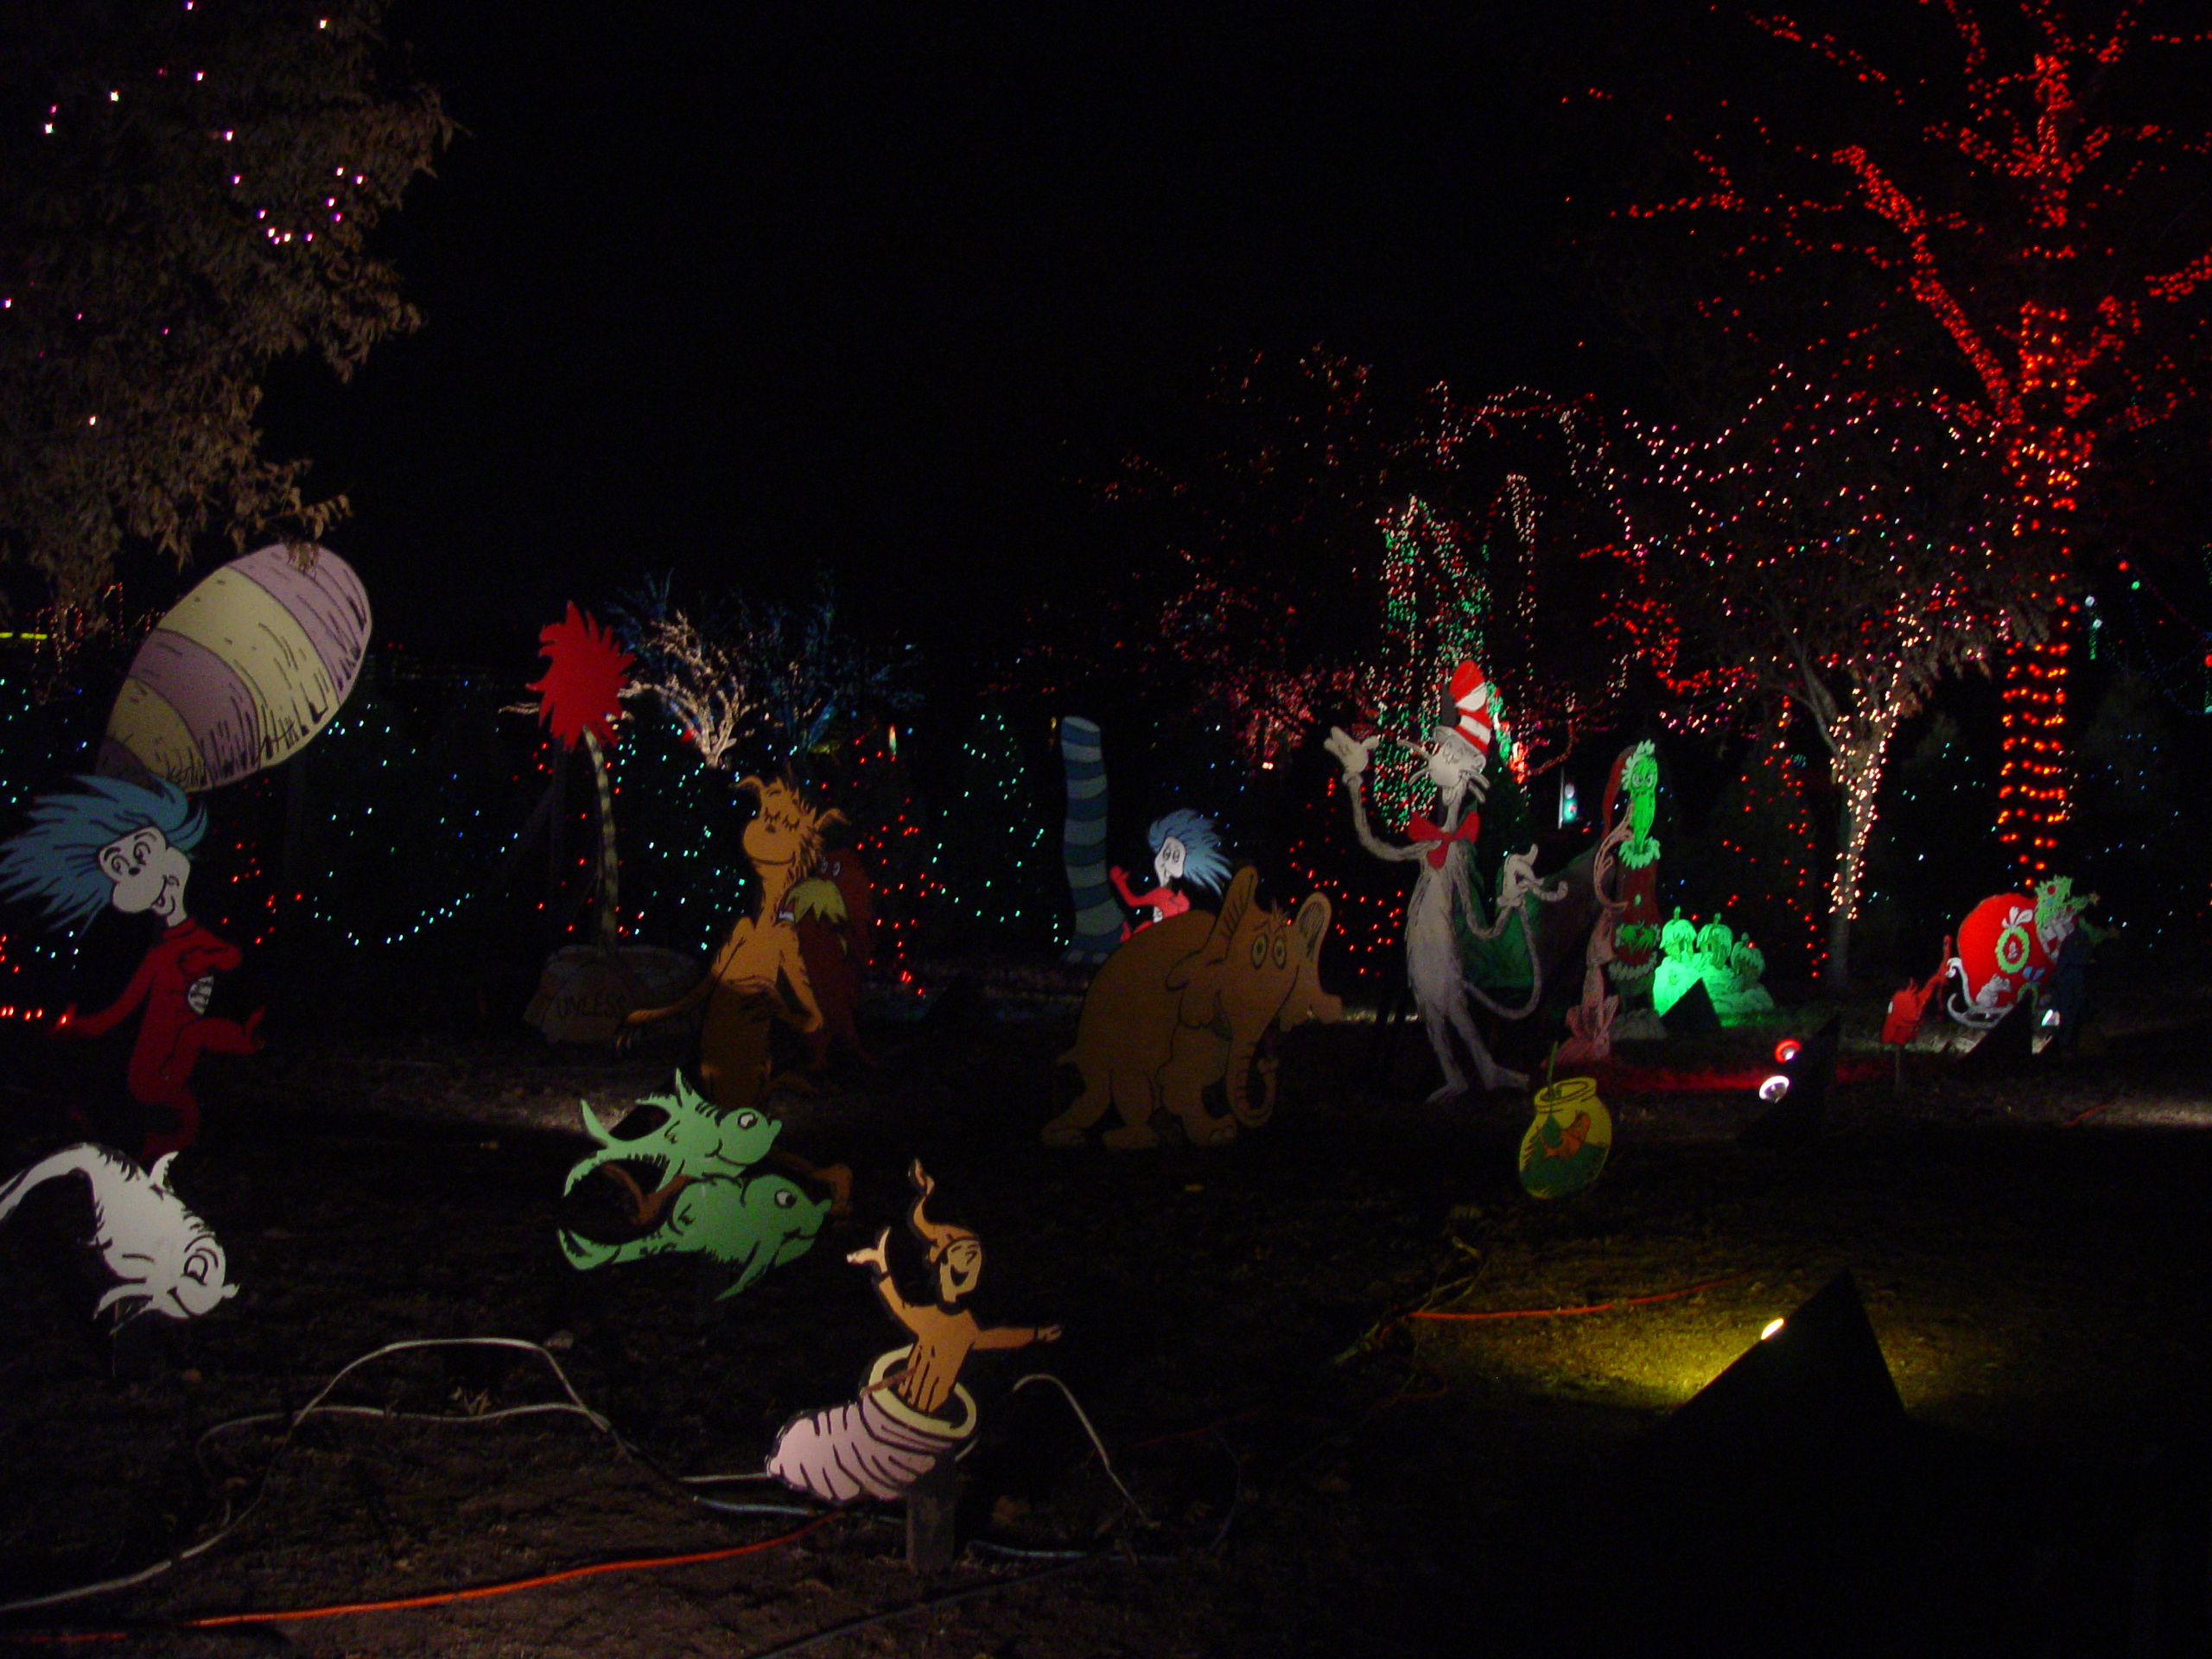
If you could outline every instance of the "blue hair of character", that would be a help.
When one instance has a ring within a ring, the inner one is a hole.
[[[1217,893],[1224,891],[1231,872],[1217,830],[1211,819],[1191,809],[1178,809],[1151,823],[1147,838],[1155,853],[1170,836],[1182,842],[1185,850],[1185,879],[1192,885]]]
[[[0,894],[10,899],[31,899],[43,906],[50,926],[80,929],[89,924],[111,899],[113,885],[97,862],[99,849],[149,827],[158,830],[171,846],[188,854],[197,846],[207,829],[205,809],[164,780],[143,785],[118,779],[79,775],[76,789],[38,796],[29,810],[30,826],[0,846]]]

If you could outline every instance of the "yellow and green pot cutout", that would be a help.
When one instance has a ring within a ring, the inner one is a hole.
[[[1575,1077],[1554,1082],[1537,1090],[1533,1099],[1534,1119],[1520,1142],[1519,1174],[1523,1188],[1536,1198],[1564,1197],[1593,1184],[1605,1166],[1613,1138],[1610,1114],[1597,1093],[1594,1079]]]

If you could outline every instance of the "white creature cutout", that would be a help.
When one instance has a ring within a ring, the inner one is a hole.
[[[210,1230],[168,1187],[168,1171],[175,1154],[162,1155],[149,1172],[102,1147],[82,1143],[66,1147],[25,1169],[0,1187],[0,1221],[5,1221],[31,1189],[48,1180],[81,1173],[91,1187],[95,1229],[87,1244],[102,1253],[105,1265],[119,1281],[99,1300],[95,1313],[115,1310],[117,1326],[147,1312],[177,1320],[203,1314],[236,1294],[238,1287],[226,1281],[226,1254]]]
[[[1525,1017],[1541,995],[1541,980],[1523,901],[1530,896],[1547,903],[1566,896],[1564,882],[1548,889],[1537,883],[1533,867],[1535,848],[1506,859],[1492,921],[1483,926],[1467,873],[1480,817],[1475,810],[1488,796],[1487,760],[1496,736],[1493,689],[1473,662],[1463,661],[1446,686],[1455,723],[1434,729],[1431,744],[1404,744],[1424,757],[1428,781],[1438,790],[1444,814],[1440,824],[1419,813],[1407,825],[1409,844],[1394,845],[1375,837],[1366,811],[1361,783],[1378,737],[1359,741],[1332,727],[1325,745],[1342,767],[1356,836],[1367,851],[1380,860],[1417,862],[1416,879],[1406,910],[1405,937],[1408,978],[1421,1020],[1443,1072],[1444,1084],[1427,1098],[1432,1105],[1464,1096],[1470,1085],[1452,1043],[1454,1030],[1471,1057],[1484,1090],[1525,1087],[1527,1077],[1493,1059],[1474,1020],[1472,1001],[1506,1018]],[[1518,916],[1529,945],[1533,979],[1528,1003],[1517,1011],[1502,1007],[1466,980],[1455,934],[1454,912],[1465,917],[1465,931],[1472,938],[1495,938],[1509,919]]]

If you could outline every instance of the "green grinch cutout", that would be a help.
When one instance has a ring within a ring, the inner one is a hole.
[[[1586,950],[1586,971],[1580,1000],[1567,1014],[1568,1033],[1556,1057],[1570,1064],[1592,1064],[1609,1058],[1614,1041],[1661,1034],[1651,1005],[1654,970],[1660,938],[1656,894],[1660,844],[1651,833],[1656,819],[1659,773],[1654,745],[1647,740],[1624,750],[1614,762],[1604,798],[1600,821],[1608,827],[1593,856],[1590,875],[1598,912]]]

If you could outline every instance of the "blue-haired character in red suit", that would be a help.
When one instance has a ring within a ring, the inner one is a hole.
[[[31,826],[0,848],[0,893],[41,903],[53,925],[82,928],[106,906],[127,914],[150,913],[164,925],[122,995],[111,1007],[86,1015],[67,1008],[54,1027],[60,1036],[96,1037],[140,1014],[125,1082],[134,1102],[172,1114],[175,1122],[150,1128],[140,1155],[147,1164],[194,1141],[201,1113],[188,1084],[201,1052],[248,1054],[259,1049],[260,1009],[243,1022],[207,1014],[217,975],[236,969],[243,959],[238,950],[186,914],[183,903],[193,851],[207,831],[206,812],[172,785],[82,776],[76,789],[40,797],[30,810]]]

